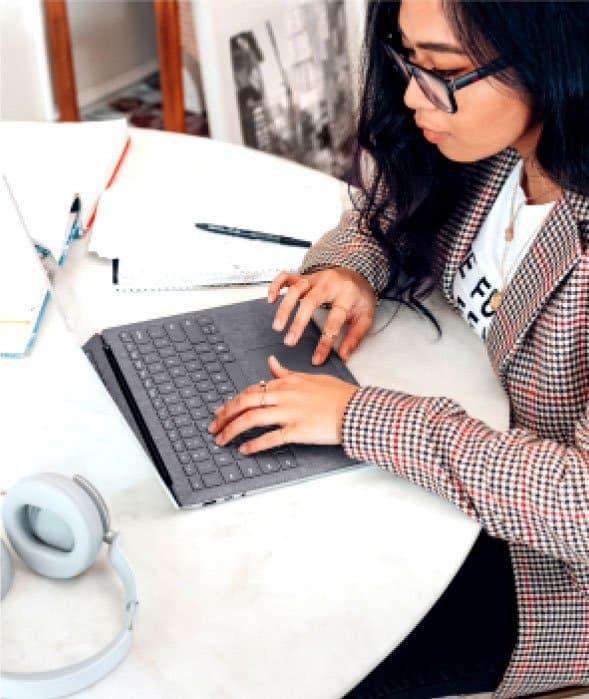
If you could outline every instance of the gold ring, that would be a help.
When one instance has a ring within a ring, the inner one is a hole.
[[[260,380],[259,383],[260,389],[265,393],[267,390],[267,382],[264,380]]]
[[[264,407],[266,404],[266,393],[265,391],[261,393],[260,398],[260,407]]]
[[[331,333],[324,331],[321,334],[329,340],[332,341],[337,337],[337,333]]]

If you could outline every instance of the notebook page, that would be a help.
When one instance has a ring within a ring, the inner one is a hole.
[[[48,298],[49,290],[49,283],[40,261],[23,227],[14,203],[6,186],[4,178],[0,176],[0,356],[19,356],[25,353],[34,339],[38,324]]]
[[[109,121],[69,123],[21,122],[0,122],[0,169],[7,174],[14,194],[32,237],[49,248],[55,258],[59,259],[69,236],[69,211],[75,194],[79,192],[82,203],[82,220],[85,224],[93,211],[100,195],[106,186],[123,152],[128,139],[127,123],[124,118]]]

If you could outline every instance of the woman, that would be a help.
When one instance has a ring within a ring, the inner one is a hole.
[[[481,524],[484,531],[452,585],[416,629],[349,697],[432,697],[464,692],[495,691],[495,697],[522,696],[563,687],[589,686],[589,255],[586,251],[589,234],[589,4],[580,2],[449,2],[445,0],[404,0],[370,4],[367,26],[367,61],[359,127],[359,145],[371,164],[362,199],[307,254],[300,274],[280,274],[269,286],[268,301],[276,302],[284,286],[287,290],[275,314],[274,329],[285,329],[296,302],[301,300],[284,341],[294,345],[319,304],[332,304],[312,362],[322,364],[342,326],[346,329],[338,352],[345,361],[370,328],[378,295],[385,293],[418,303],[431,278],[484,341],[494,367],[511,401],[511,428],[502,434],[469,417],[451,399],[415,397],[386,389],[353,386],[335,378],[292,373],[271,357],[268,363],[275,379],[267,384],[263,401],[259,385],[250,387],[218,409],[210,428],[222,445],[253,426],[280,425],[241,447],[249,454],[286,442],[341,444],[350,456],[375,463],[450,500]]]

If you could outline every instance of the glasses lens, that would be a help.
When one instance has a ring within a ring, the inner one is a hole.
[[[453,113],[453,107],[451,103],[447,88],[443,80],[429,73],[419,70],[417,67],[414,71],[414,75],[419,86],[429,100],[438,108],[449,113]]]

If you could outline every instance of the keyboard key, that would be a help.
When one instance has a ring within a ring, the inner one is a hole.
[[[155,388],[152,388],[147,391],[148,395],[151,399],[155,399],[158,398],[158,389],[154,387]]]
[[[177,366],[181,366],[181,363],[179,358],[174,354],[175,355],[164,358],[164,365],[169,368],[172,367]]]
[[[217,371],[213,373],[210,373],[210,377],[213,382],[219,384],[227,382],[228,380],[227,374],[221,371]]]
[[[219,397],[218,393],[214,390],[210,390],[202,394],[203,399],[208,403],[211,403],[218,400],[220,398]]]
[[[151,352],[153,353],[148,353],[143,356],[143,361],[147,364],[149,364],[160,361],[160,357],[159,356],[156,352]]]
[[[179,430],[182,437],[187,438],[193,437],[197,435],[197,431],[193,424],[189,424],[191,425],[182,426]]]
[[[271,473],[280,470],[280,465],[276,459],[270,456],[265,456],[263,455],[258,457],[258,463],[263,473]]]
[[[183,366],[173,366],[169,368],[170,374],[173,377],[181,376],[185,376],[187,372]]]
[[[210,376],[214,373],[217,373],[222,372],[223,368],[221,364],[217,361],[214,362],[206,364],[206,369]]]
[[[195,343],[203,341],[203,333],[199,325],[195,320],[191,319],[183,319],[182,324],[183,328],[191,342]]]
[[[192,422],[190,418],[187,414],[183,414],[173,418],[173,422],[175,427],[182,427],[187,426],[192,424]]]
[[[169,417],[169,413],[168,409],[164,407],[158,410],[157,413],[160,420],[165,420]]]
[[[162,326],[149,326],[147,330],[148,334],[153,338],[164,338],[165,336],[165,332]]]
[[[185,451],[185,447],[182,441],[178,439],[178,441],[173,442],[172,445],[174,449],[177,453],[183,452]]]
[[[213,323],[209,325],[205,325],[201,326],[202,328],[202,332],[206,335],[216,334],[217,330]]]
[[[174,403],[178,403],[180,400],[178,392],[174,391],[171,392],[163,396],[163,400],[168,406]]]
[[[199,407],[203,405],[202,399],[197,394],[196,396],[192,396],[186,399],[185,402],[186,406],[191,409]],[[181,389],[184,390],[188,390],[186,389]]]
[[[180,395],[185,399],[193,397],[197,395],[197,394],[196,390],[191,386],[187,386],[189,387],[184,387],[180,389]]]
[[[197,359],[197,355],[194,351],[190,350],[191,351],[181,351],[180,353],[180,357],[184,363],[186,363]]]
[[[219,356],[220,361],[224,363],[230,363],[235,361],[235,357],[230,353],[221,353]]]
[[[176,387],[180,389],[181,388],[188,387],[192,385],[191,379],[186,376],[182,376],[178,377],[174,377],[173,381]]]
[[[287,469],[296,467],[297,463],[295,459],[291,454],[283,453],[276,453],[275,457],[279,464],[282,469]]]
[[[186,409],[184,405],[181,403],[175,403],[169,406],[169,411],[172,416],[175,416],[186,413]]]
[[[171,346],[164,346],[158,350],[159,352],[160,357],[164,359],[169,357],[176,356],[174,348]]]
[[[150,378],[144,378],[142,382],[144,386],[147,390],[154,387],[155,386],[154,381]]]
[[[174,345],[175,349],[178,353],[182,353],[191,350],[191,346],[189,342],[183,341],[181,342],[175,342]]]
[[[130,342],[126,342],[125,344],[124,342],[125,349],[129,352],[133,352],[131,351],[137,350],[137,347],[134,343]]]
[[[213,320],[210,316],[204,315],[200,315],[200,314],[195,317],[200,326],[201,325],[211,325],[213,324]]]
[[[165,404],[162,398],[158,397],[152,400],[153,407],[157,410],[159,410],[163,408]]]
[[[144,330],[140,329],[135,330],[131,331],[132,337],[134,341],[138,344],[142,344],[150,342],[150,338]]]
[[[214,386],[212,382],[208,379],[205,380],[196,382],[196,386],[197,390],[201,393],[213,390]]]
[[[218,468],[212,460],[209,459],[198,462],[196,466],[198,470],[201,474],[218,472]]]
[[[209,351],[201,353],[200,357],[203,362],[208,363],[216,362],[218,360],[217,359],[216,355]]]
[[[194,450],[191,450],[190,454],[193,461],[197,462],[210,459],[210,453],[206,447],[202,447]]]
[[[133,339],[130,332],[126,331],[123,331],[119,333],[119,338],[124,342],[129,342]]]
[[[213,487],[221,485],[223,482],[221,475],[217,472],[212,473],[203,474],[202,479],[206,487]]]
[[[174,430],[176,427],[176,425],[173,418],[168,418],[164,420],[162,424],[165,430]]]
[[[192,476],[197,474],[197,470],[195,466],[189,461],[185,463],[184,462],[183,469],[184,473],[188,476]]]
[[[251,458],[243,458],[237,461],[238,467],[245,477],[250,478],[261,474],[261,471],[255,459]]]
[[[180,439],[180,435],[178,430],[177,430],[173,428],[167,431],[168,437],[172,443],[176,442]]]
[[[192,451],[200,448],[204,446],[204,442],[199,436],[195,436],[184,440],[184,443],[187,449]]]
[[[154,374],[165,371],[165,369],[164,365],[161,361],[157,361],[157,362],[149,364],[147,368],[153,374]]]
[[[223,342],[216,342],[213,347],[214,351],[218,354],[223,353],[228,353],[229,351],[229,347]]]
[[[169,394],[173,392],[175,392],[175,387],[171,382],[167,382],[160,385],[159,386],[159,391],[162,395],[165,394]]]
[[[159,349],[166,347],[170,347],[172,345],[171,344],[170,340],[166,337],[162,336],[162,337],[154,340],[154,346]]]
[[[142,359],[141,358],[141,354],[138,350],[134,350],[130,352],[129,353],[130,359],[134,361]]]
[[[174,342],[181,342],[185,340],[186,336],[180,324],[174,321],[171,321],[164,323],[164,327],[170,339]]]
[[[199,371],[192,372],[190,375],[194,382],[200,382],[198,381],[208,380],[208,376],[207,372],[203,370],[199,370]]]
[[[234,386],[230,383],[219,383],[216,387],[217,391],[222,394],[226,394],[230,393],[234,391]]]
[[[157,384],[161,384],[169,381],[169,376],[167,372],[160,372],[162,373],[154,374],[152,378],[156,385]]]
[[[149,373],[147,369],[142,369],[142,370],[138,372],[138,377],[143,381],[147,378],[149,378]]]
[[[197,421],[207,420],[207,425],[210,420],[210,414],[207,408],[202,406],[197,408],[191,409],[190,413],[191,413],[192,417]]]
[[[208,343],[204,342],[203,342],[195,344],[194,349],[197,353],[201,354],[199,353],[209,352],[210,350]]]
[[[186,452],[181,452],[183,453],[178,454],[178,460],[183,464],[189,464],[191,463],[191,459],[190,454]]]
[[[152,342],[148,342],[148,343],[138,345],[137,348],[141,354],[145,355],[154,352],[156,348],[155,347]]]
[[[234,463],[233,458],[228,451],[224,451],[214,456],[215,463],[219,466],[226,466]]]
[[[237,481],[242,479],[242,475],[240,471],[236,465],[232,464],[233,465],[223,466],[220,468],[221,474],[226,483],[233,482]]]
[[[194,492],[195,491],[199,491],[203,489],[203,484],[201,479],[199,475],[195,475],[191,477],[190,476],[189,481]]]
[[[185,367],[188,372],[194,372],[202,369],[202,363],[198,360],[194,360],[186,362]]]

